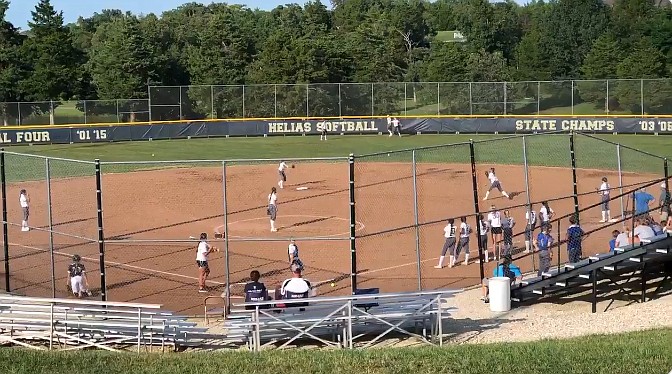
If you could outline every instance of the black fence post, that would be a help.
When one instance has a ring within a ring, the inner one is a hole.
[[[105,260],[105,250],[103,226],[102,188],[101,169],[100,159],[96,159],[95,164],[96,194],[97,208],[98,240],[99,252],[100,285],[101,301],[107,301],[106,287]]]
[[[475,217],[478,237],[477,238],[479,258],[480,276],[480,280],[484,279],[485,275],[484,268],[484,250],[488,250],[483,248],[483,244],[481,240],[481,229],[479,201],[477,176],[475,158],[475,149],[473,140],[470,140],[469,146],[470,148],[470,157],[472,177],[473,194]]]
[[[5,282],[5,288],[6,292],[10,292],[10,277],[9,254],[8,222],[6,194],[6,175],[5,152],[4,147],[0,151],[0,174],[2,198],[3,242],[4,260]]]
[[[570,138],[570,151],[572,172],[573,184],[573,195],[575,210],[575,217],[577,221],[577,224],[580,224],[580,217],[578,195],[578,187],[577,174],[576,170],[577,168],[576,164],[575,145],[575,136],[573,132],[569,134]]]
[[[662,204],[661,210],[661,214],[663,214],[669,218],[670,209],[670,205],[672,202],[672,197],[670,194],[670,185],[668,163],[668,159],[664,157],[664,167],[665,189],[665,201],[661,202]]]
[[[348,159],[349,167],[349,194],[350,216],[350,240],[351,262],[351,280],[352,294],[355,294],[357,287],[357,271],[356,248],[356,228],[355,189],[355,158],[353,154],[350,154]]]

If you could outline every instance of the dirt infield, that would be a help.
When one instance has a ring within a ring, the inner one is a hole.
[[[118,240],[186,239],[204,232],[211,234],[224,228],[222,168],[199,167],[139,171],[103,175],[103,195],[106,275],[109,300],[157,303],[180,313],[201,313],[205,294],[197,293],[195,243],[184,242],[125,243]],[[265,210],[267,194],[277,181],[277,165],[231,166],[226,169],[231,283],[244,283],[252,269],[259,270],[267,286],[275,286],[289,276],[286,248],[290,237],[311,237],[298,243],[307,270],[304,276],[315,283],[335,279],[335,287],[330,287],[329,282],[319,287],[319,294],[347,294],[350,290],[350,244],[347,240],[349,229],[348,166],[342,163],[306,163],[289,170],[286,188],[279,191],[278,233],[271,233]],[[471,172],[469,165],[419,164],[417,172],[419,230],[415,228],[413,177],[409,166],[391,163],[361,163],[356,172],[357,261],[359,287],[378,287],[383,291],[410,291],[418,288],[417,271],[421,271],[423,288],[464,287],[479,283],[479,264],[440,269],[434,268],[444,240],[442,231],[446,218],[474,214]],[[81,254],[87,267],[91,286],[98,289],[100,280],[97,235],[95,179],[87,177],[55,180],[51,183],[54,232],[57,295],[66,296],[66,269],[73,253]],[[30,226],[43,227],[49,222],[44,181],[8,185],[10,270],[13,291],[32,296],[51,296],[49,232],[37,230],[20,232],[21,211],[18,205],[19,189],[26,188],[32,196]],[[563,196],[568,197],[550,204],[558,216],[573,212],[571,170],[558,168],[532,168],[529,179],[532,201],[538,201]],[[526,203],[524,171],[521,166],[498,166],[497,171],[504,188],[515,196],[510,200],[504,199],[494,190],[488,202],[481,201],[484,191],[479,191],[480,210],[487,210],[492,203],[499,209]],[[579,174],[579,193],[594,191],[603,176],[609,177],[612,185],[617,185],[617,173],[583,170]],[[226,263],[222,252],[210,257],[212,295],[219,295],[223,290]],[[586,238],[584,255],[608,251],[609,229]],[[601,212],[596,208],[582,215],[582,223],[586,230],[595,228]],[[517,224],[514,233],[520,233],[524,226],[524,207],[510,209]],[[653,176],[624,175],[624,184],[647,181]],[[580,198],[581,206],[599,202],[597,193]],[[529,256],[518,264],[526,271],[534,267]],[[478,170],[479,185],[485,185],[484,168]],[[612,204],[612,216],[620,216],[620,205]],[[476,241],[472,238],[472,258],[476,257]],[[569,224],[562,222],[561,239]],[[494,263],[486,265],[486,274],[491,273]],[[515,242],[522,246],[522,237],[516,236]],[[224,242],[212,241],[221,248]],[[421,244],[416,248],[416,236]],[[468,221],[474,227],[474,218]]]

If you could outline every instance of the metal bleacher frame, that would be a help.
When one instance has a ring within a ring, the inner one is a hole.
[[[373,338],[367,340],[363,347],[370,347],[384,337],[394,332],[413,337],[427,344],[443,346],[443,323],[454,308],[443,305],[447,299],[452,298],[459,290],[434,291],[399,293],[366,294],[337,297],[315,297],[307,299],[279,300],[234,304],[225,324],[228,340],[247,347],[256,352],[273,345],[283,348],[300,339],[307,339],[327,347],[353,349],[357,340],[365,336]],[[277,307],[279,303],[286,304],[281,308]]]
[[[629,282],[634,278],[639,280],[640,290],[639,301],[646,302],[647,280],[653,279],[652,274],[658,274],[662,279],[653,294],[658,294],[664,284],[670,280],[672,275],[672,235],[668,232],[637,244],[616,248],[614,252],[592,256],[580,262],[572,264],[565,264],[538,277],[525,280],[511,290],[512,301],[518,303],[539,300],[551,295],[560,296],[564,293],[572,293],[576,294],[579,288],[590,286],[592,311],[596,314],[598,298],[598,285],[605,283],[616,289],[618,294],[630,297],[633,293],[627,291],[622,285]],[[619,284],[619,278],[625,278],[625,282]]]
[[[168,346],[176,349],[196,345],[196,339],[205,337],[206,329],[197,327],[196,323],[187,321],[186,317],[178,316],[161,309],[162,305],[94,301],[74,299],[42,298],[26,297],[6,294],[0,296],[0,344],[10,344],[38,350],[52,349],[73,350],[96,348],[116,352],[134,346],[139,354],[142,347],[160,346],[162,351]]]

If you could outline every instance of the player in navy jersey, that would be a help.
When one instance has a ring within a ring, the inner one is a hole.
[[[581,261],[582,255],[582,241],[585,233],[581,227],[577,224],[577,220],[575,216],[571,216],[569,219],[570,225],[567,230],[567,244],[569,263],[576,263]]]

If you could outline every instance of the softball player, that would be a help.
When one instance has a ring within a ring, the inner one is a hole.
[[[28,223],[29,215],[29,208],[30,198],[25,189],[21,189],[19,200],[23,215],[21,231],[26,232],[30,230]]]
[[[486,201],[488,198],[491,190],[496,189],[500,192],[503,193],[501,194],[510,200],[510,196],[506,193],[508,192],[504,191],[498,178],[495,174],[495,170],[494,168],[490,168],[490,170],[486,171],[485,174],[489,180],[489,188],[486,192],[486,194],[483,200]]]
[[[446,239],[444,244],[442,250],[438,265],[434,267],[438,269],[443,268],[443,263],[447,252],[451,253],[450,254],[449,267],[453,267],[455,260],[454,252],[456,243],[456,228],[454,224],[454,219],[448,219],[448,224],[444,228],[444,236]]]
[[[534,231],[536,227],[537,215],[531,204],[527,213],[526,211],[526,223],[527,221],[525,232],[525,245],[526,253],[529,253],[531,249],[531,243],[533,239]]]
[[[400,122],[398,118],[394,117],[391,122],[392,122],[393,130],[393,135],[394,133],[398,134],[399,137],[401,137],[401,132]]]
[[[287,163],[285,161],[281,161],[278,168],[278,173],[279,177],[278,186],[282,189],[284,188],[284,184],[287,180],[285,171],[288,167]]]
[[[609,205],[611,188],[606,177],[602,177],[602,182],[598,190],[599,195],[600,194],[602,203],[601,207],[602,213],[602,219],[598,222],[603,223],[608,221],[610,222],[614,222],[616,221],[611,219]]]
[[[550,226],[550,220],[554,217],[554,213],[553,209],[549,206],[547,201],[543,201],[545,202],[542,202],[542,206],[540,209],[539,213],[541,221],[541,225],[542,229],[546,226]]]
[[[392,119],[389,115],[387,118],[387,128],[389,135],[389,137],[392,137],[393,135],[393,128]]]
[[[197,247],[196,263],[198,267],[199,292],[203,293],[207,292],[206,287],[206,280],[210,273],[208,262],[208,258],[209,254],[218,250],[216,247],[212,246],[207,243],[207,233],[201,233],[199,239],[200,241]]]
[[[493,243],[493,255],[496,262],[499,256],[500,242],[501,244],[503,231],[502,226],[501,214],[493,204],[490,208],[491,211],[488,214],[488,222],[490,227],[490,231]]]
[[[323,127],[321,131],[320,138],[321,141],[326,141],[327,139],[327,131],[326,127]]]
[[[304,270],[304,265],[299,257],[299,250],[297,245],[296,244],[294,239],[290,239],[290,243],[288,247],[288,257],[290,269],[291,269],[292,265],[296,265],[300,270]]]
[[[70,287],[73,294],[74,295],[80,298],[85,294],[92,296],[89,290],[88,282],[86,274],[85,266],[81,262],[81,257],[76,254],[73,257],[73,263],[69,265],[68,270],[68,276],[69,282],[66,286]]]
[[[463,248],[465,254],[464,265],[468,265],[470,253],[469,250],[470,235],[472,231],[471,227],[467,223],[467,217],[461,217],[460,232],[460,239],[456,246],[454,257],[456,262]]]
[[[271,232],[276,232],[278,231],[275,226],[275,221],[277,217],[277,191],[275,187],[273,187],[270,194],[268,196],[268,204],[267,213],[270,217]]]
[[[510,215],[509,210],[504,210],[504,219],[502,219],[503,238],[504,244],[504,250],[502,256],[509,255],[513,247],[513,241],[512,243],[513,233],[513,229],[515,225],[515,221]]]
[[[479,244],[485,253],[485,262],[489,262],[488,239],[489,226],[487,221],[486,221],[481,213],[478,217],[480,226],[479,235]]]

